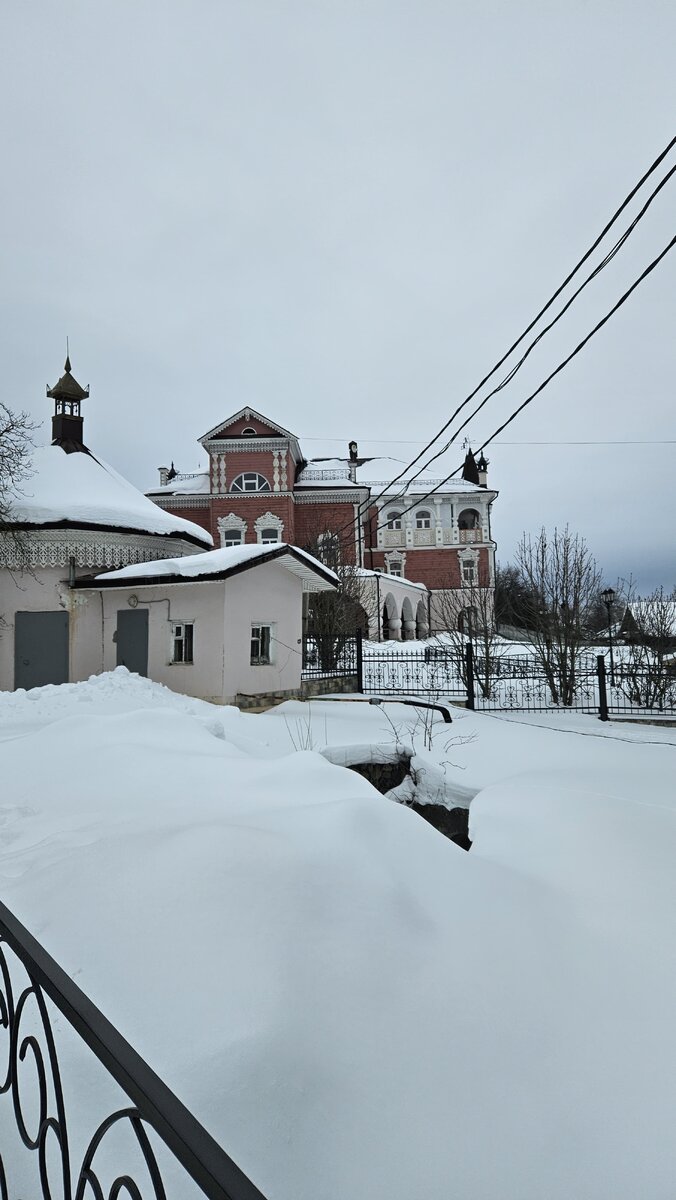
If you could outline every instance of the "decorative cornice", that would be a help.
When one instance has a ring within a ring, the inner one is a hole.
[[[210,439],[204,443],[205,448],[210,455],[212,451],[219,452],[236,451],[248,454],[255,450],[267,451],[288,449],[290,439],[282,438],[270,438],[256,437],[246,438],[236,437],[238,438]]]
[[[211,493],[203,493],[199,494],[191,495],[180,494],[182,495],[156,497],[151,494],[148,496],[156,505],[164,510],[170,510],[176,507],[187,508],[208,508],[210,505],[211,497]]]
[[[307,504],[338,503],[347,503],[354,506],[360,496],[362,500],[368,499],[369,494],[367,489],[358,489],[335,491],[325,490],[314,492],[293,492],[294,503]]]

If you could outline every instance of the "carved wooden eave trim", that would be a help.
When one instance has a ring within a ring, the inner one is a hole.
[[[159,535],[100,533],[67,529],[61,530],[34,530],[22,537],[20,546],[10,535],[0,535],[0,566],[16,571],[44,568],[68,568],[72,557],[77,568],[113,568],[162,559],[187,556],[203,551],[206,547],[201,548],[184,540]]]

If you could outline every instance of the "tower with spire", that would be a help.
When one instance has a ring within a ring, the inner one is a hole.
[[[89,396],[89,385],[84,389],[72,375],[69,354],[67,353],[63,374],[52,388],[47,387],[47,397],[54,399],[54,413],[52,419],[52,444],[60,446],[66,453],[80,452],[89,453],[83,441],[83,418],[80,407],[81,401]]]

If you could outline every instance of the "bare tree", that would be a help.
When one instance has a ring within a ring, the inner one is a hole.
[[[337,574],[340,582],[336,592],[320,592],[309,595],[306,617],[306,634],[312,650],[323,670],[336,670],[347,641],[355,636],[359,628],[368,637],[369,627],[375,623],[377,616],[377,603],[369,575],[354,563],[354,540],[344,533],[338,534],[323,526],[311,532],[301,547],[317,558]]]
[[[474,679],[487,699],[491,694],[491,682],[495,675],[499,643],[495,619],[494,590],[492,586],[481,586],[476,583],[460,588],[447,588],[437,592],[435,598],[436,616],[444,631],[443,638],[445,645],[450,645],[458,661],[458,667],[463,684],[467,686],[466,646],[470,642],[474,652]]]
[[[621,635],[625,643],[620,662],[614,671],[615,681],[630,701],[650,709],[662,709],[676,697],[676,675],[673,669],[676,658],[676,587],[669,593],[661,586],[644,598],[638,598],[633,588],[627,589],[627,604],[621,627]]]
[[[17,530],[13,522],[14,504],[20,492],[21,484],[29,477],[31,468],[32,434],[35,427],[25,412],[15,413],[0,401],[0,542],[12,549],[14,557],[26,558],[25,537],[21,531]]]
[[[584,538],[566,528],[562,532],[557,529],[550,536],[543,527],[536,538],[524,534],[517,549],[516,564],[520,578],[531,598],[527,624],[534,653],[546,678],[553,702],[569,706],[573,703],[578,680],[578,669],[588,641],[590,618],[598,599],[602,581],[601,572]]]

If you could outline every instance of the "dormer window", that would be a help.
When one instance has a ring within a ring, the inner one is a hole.
[[[245,472],[236,477],[231,484],[231,492],[249,493],[256,492],[265,492],[269,493],[271,490],[270,485],[266,478],[259,474],[254,472]]]
[[[242,430],[241,436],[244,437],[257,436],[257,431],[252,427],[248,426]]]

